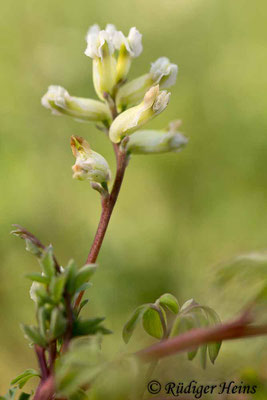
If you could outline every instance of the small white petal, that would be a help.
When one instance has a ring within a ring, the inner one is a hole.
[[[100,30],[99,25],[94,25],[89,28],[86,38],[87,43],[87,47],[85,51],[85,55],[91,58],[97,58],[95,57],[102,58],[103,56],[103,47],[106,42],[109,49],[109,54],[113,54],[114,51],[113,38],[116,32],[116,29],[114,25],[108,24],[105,30]]]
[[[86,36],[87,46],[86,51],[85,49],[85,54],[90,57],[93,58],[97,52],[97,41],[100,30],[99,26],[96,24],[92,26],[91,26],[88,31]]]
[[[160,84],[161,88],[167,88],[175,84],[177,76],[178,71],[178,67],[176,64],[172,64],[168,58],[164,57],[161,57],[158,59],[153,63],[151,65],[150,73],[151,73],[153,81],[158,84]]]
[[[131,28],[129,33],[128,38],[129,45],[131,49],[131,56],[133,57],[137,57],[141,54],[143,49],[142,42],[142,34],[134,27],[132,28]]]
[[[134,27],[130,29],[129,34],[127,38],[125,36],[121,31],[117,31],[113,37],[113,41],[114,47],[118,50],[120,49],[121,45],[123,45],[124,44],[130,56],[134,58],[139,56],[141,53],[143,49],[142,44],[142,36],[138,30]]]
[[[112,40],[117,31],[116,27],[114,26],[116,25],[111,24],[107,24],[105,30],[108,34],[111,40]]]
[[[155,115],[157,115],[163,111],[167,106],[169,102],[171,93],[166,91],[161,91],[163,92],[160,92],[156,99],[156,100],[153,105],[153,110],[155,113]]]
[[[69,100],[70,96],[68,92],[67,91],[67,90],[60,86],[52,85],[50,85],[46,94],[42,97],[41,102],[41,104],[45,107],[54,111],[53,107],[51,106],[50,102],[54,102],[57,107],[64,108],[66,105],[66,101],[67,97]]]

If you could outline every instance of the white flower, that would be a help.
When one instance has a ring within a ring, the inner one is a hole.
[[[110,111],[107,105],[99,101],[91,99],[81,98],[70,96],[66,89],[60,86],[49,86],[47,93],[43,96],[41,102],[43,106],[51,110],[53,114],[60,115],[68,115],[73,117],[78,120],[87,121],[109,121],[111,117]]]
[[[60,115],[61,115],[60,109],[64,109],[66,106],[66,99],[70,97],[68,92],[63,87],[54,85],[50,85],[46,94],[42,97],[41,102],[42,105],[47,108],[51,110],[53,114]]]
[[[116,32],[117,32],[115,26],[110,24],[107,25],[105,30],[100,30],[100,27],[96,24],[91,26],[88,31],[86,36],[87,46],[85,53],[88,57],[93,58],[98,58],[103,59],[104,55],[104,46],[106,42],[109,52],[109,54],[112,55],[115,49],[114,46],[114,41],[113,39]]]
[[[153,118],[163,111],[167,106],[169,102],[170,94],[166,91],[159,91],[159,85],[150,88],[145,95],[143,100],[140,104],[125,111],[120,114],[113,122],[110,128],[109,135],[111,140],[115,143],[119,143],[124,136],[132,133]]]
[[[127,51],[132,58],[136,58],[137,57],[141,54],[143,49],[142,44],[142,34],[134,27],[133,26],[130,30],[127,39],[125,36],[121,31],[116,32],[113,39],[114,45],[117,50],[120,50],[122,45],[124,45]]]
[[[116,100],[117,109],[120,111],[125,107],[137,104],[141,100],[148,89],[153,85],[159,85],[160,89],[169,87],[175,84],[176,79],[178,70],[178,66],[174,64],[170,63],[169,59],[165,57],[161,57],[152,63],[151,67],[150,72],[135,79],[125,84],[120,87],[117,93]]]
[[[116,83],[116,60],[114,56],[115,47],[114,44],[114,38],[117,33],[116,27],[114,25],[108,24],[104,30],[100,30],[99,25],[94,25],[89,28],[86,38],[87,43],[87,47],[85,51],[85,54],[93,59],[93,81],[96,92],[100,99],[104,101],[106,93],[112,95],[114,87]]]
[[[72,168],[74,173],[73,178],[81,180],[88,180],[91,182],[96,182],[101,184],[106,183],[111,179],[111,174],[109,166],[107,162],[103,156],[91,150],[91,149],[87,141],[80,137],[76,136],[71,136],[71,146],[74,157],[75,156],[76,160],[75,164]]]
[[[181,126],[175,121],[172,123],[170,123],[168,131],[160,130],[143,130],[136,132],[131,135],[127,144],[127,150],[133,154],[153,154],[169,152],[177,152],[181,151],[183,147],[188,143],[188,139],[179,132],[177,130],[178,126]]]
[[[150,73],[155,84],[160,84],[161,89],[162,88],[167,88],[175,84],[177,76],[178,70],[178,66],[175,64],[170,63],[170,60],[166,57],[161,57],[151,64],[151,66]]]

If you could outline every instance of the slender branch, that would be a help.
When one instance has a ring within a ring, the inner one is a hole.
[[[48,351],[49,351],[49,372],[50,374],[53,373],[54,368],[54,364],[57,356],[57,341],[55,340],[50,343]]]
[[[124,177],[125,171],[127,164],[127,155],[125,151],[119,149],[119,145],[114,145],[115,152],[117,161],[117,170],[115,179],[112,190],[110,194],[102,198],[102,211],[99,224],[96,232],[94,240],[87,258],[86,263],[94,263],[97,258],[103,242],[111,216],[119,194],[122,182]],[[80,303],[84,293],[84,291],[81,291],[75,303],[76,309]]]
[[[36,345],[34,346],[38,361],[41,373],[41,381],[43,381],[48,378],[49,372],[47,365],[45,354],[45,349],[39,346],[40,345]]]
[[[46,380],[39,385],[33,398],[33,400],[49,400],[53,398],[55,394],[55,385],[54,378],[51,374]]]
[[[39,249],[44,250],[46,249],[46,246],[34,235],[23,227],[17,224],[13,224],[13,226],[17,229],[11,232],[13,234],[20,237],[25,240],[27,239],[31,241],[34,245],[38,247]],[[56,270],[59,274],[60,270],[60,266],[55,256],[53,254],[53,258],[55,263],[55,265]],[[42,254],[41,252],[40,255]]]
[[[235,339],[257,336],[267,335],[267,325],[259,326],[248,325],[247,322],[239,318],[239,319],[232,322],[217,325],[213,327],[195,329],[171,339],[166,340],[139,351],[136,354],[140,359],[146,362],[157,359],[163,358],[181,352],[191,350],[203,344]]]
[[[28,239],[38,247],[44,250],[45,248],[45,247],[39,239],[30,232],[20,225],[16,224],[11,225],[13,226],[17,229],[12,232],[12,233],[19,236],[25,240]]]

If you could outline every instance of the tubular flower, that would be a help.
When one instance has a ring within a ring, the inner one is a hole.
[[[81,180],[89,180],[90,182],[94,182],[102,184],[106,184],[111,178],[111,174],[109,166],[107,162],[103,156],[91,150],[91,149],[87,141],[80,137],[76,136],[71,136],[71,146],[73,154],[76,159],[74,166],[72,167],[73,171],[73,178]]]
[[[150,88],[145,95],[143,100],[140,104],[125,111],[118,116],[113,122],[110,128],[109,135],[111,140],[115,143],[120,142],[123,137],[132,133],[138,129],[163,111],[167,106],[169,102],[170,94],[166,91],[160,91],[158,85]]]
[[[180,121],[175,121],[170,123],[168,131],[160,130],[143,130],[133,133],[129,139],[127,145],[127,149],[130,153],[135,154],[144,154],[172,152],[177,152],[181,151],[184,146],[188,143],[188,139],[184,136],[177,130],[180,125]]]
[[[111,115],[109,109],[106,104],[96,100],[91,99],[81,98],[70,96],[66,89],[60,86],[53,86],[49,86],[47,93],[42,97],[41,102],[44,107],[51,110],[53,114],[60,115],[68,115],[73,117],[78,120],[87,121],[108,121],[111,119]]]
[[[116,27],[108,23],[105,30],[101,30],[97,24],[90,27],[86,37],[87,47],[85,51],[85,55],[93,59],[93,81],[96,92],[101,99],[104,99],[106,93],[112,95],[116,80],[116,60],[114,54],[115,49],[114,44],[114,36],[116,33]]]
[[[161,57],[151,64],[150,72],[137,78],[122,86],[118,91],[116,98],[116,104],[119,111],[130,105],[134,105],[140,101],[143,97],[146,92],[151,86],[159,84],[160,89],[167,88],[175,84],[177,76],[178,70],[178,65],[171,63],[169,59],[165,57]]]
[[[121,31],[117,32],[114,36],[114,44],[116,49],[119,50],[119,53],[116,70],[117,71],[116,76],[116,82],[124,81],[127,76],[131,65],[132,59],[138,57],[141,53],[143,49],[142,44],[142,36],[138,30],[134,27],[130,29],[127,39]]]

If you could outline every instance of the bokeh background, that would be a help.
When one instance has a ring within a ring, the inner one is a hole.
[[[19,327],[20,322],[31,323],[34,319],[34,306],[28,295],[30,284],[22,275],[38,268],[35,258],[25,252],[23,242],[10,236],[11,223],[19,223],[35,233],[45,243],[52,243],[63,266],[72,257],[82,266],[97,226],[100,210],[98,195],[87,184],[72,180],[71,166],[74,162],[69,146],[70,135],[76,134],[87,138],[95,150],[103,154],[114,168],[113,152],[106,138],[91,124],[81,124],[66,117],[54,117],[40,105],[40,99],[50,84],[61,84],[73,95],[94,97],[90,59],[84,56],[85,34],[90,25],[96,22],[103,26],[110,21],[126,33],[131,26],[136,26],[143,34],[144,51],[131,68],[130,79],[148,71],[151,62],[164,55],[179,65],[179,74],[176,86],[172,90],[171,102],[166,112],[151,123],[149,127],[164,128],[170,119],[183,119],[183,130],[191,140],[183,153],[152,156],[137,156],[132,159],[99,259],[100,268],[94,279],[94,285],[89,294],[91,302],[85,315],[107,315],[107,325],[115,331],[104,346],[107,352],[125,350],[121,338],[122,325],[134,307],[144,302],[154,301],[162,292],[170,292],[177,295],[181,303],[190,298],[215,308],[223,319],[233,316],[246,301],[249,282],[237,283],[231,290],[219,289],[212,284],[218,263],[242,252],[265,249],[267,245],[267,176],[266,171],[267,149],[267,51],[266,1],[198,0],[89,0],[63,1],[11,0],[1,5],[1,50],[0,83],[1,142],[0,155],[1,171],[0,284],[0,392],[5,392],[11,379],[24,369],[35,365],[35,359]],[[187,364],[184,356],[173,357],[172,378],[181,374],[181,365],[187,377],[218,379],[227,375],[232,377],[247,373],[264,375],[266,355],[266,339],[260,339],[225,344],[215,366],[210,366],[204,376],[196,362]],[[131,347],[136,348],[150,341],[139,331]]]

